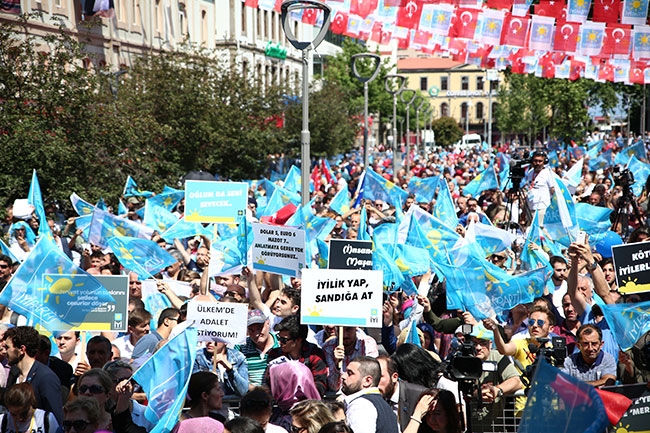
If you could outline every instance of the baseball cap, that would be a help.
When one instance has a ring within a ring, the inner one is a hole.
[[[266,322],[267,318],[264,314],[260,309],[255,309],[248,312],[248,314],[247,327],[253,324],[257,324]]]

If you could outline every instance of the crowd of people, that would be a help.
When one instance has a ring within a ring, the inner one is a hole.
[[[451,194],[457,225],[449,228],[465,238],[477,223],[503,228],[514,234],[511,243],[485,254],[482,260],[514,276],[527,270],[523,247],[537,250],[540,263],[548,268],[543,294],[493,317],[476,318],[467,310],[447,309],[445,280],[433,267],[419,275],[406,275],[411,282],[403,287],[385,287],[381,329],[303,325],[300,320],[302,281],[242,266],[225,272],[210,272],[213,239],[206,235],[168,239],[158,232],[151,238],[177,261],[154,276],[158,289],[168,300],[170,307],[150,312],[139,275],[124,267],[113,252],[87,242],[75,216],[53,205],[45,208],[53,238],[64,253],[90,275],[129,275],[128,331],[122,334],[51,330],[51,338],[22,315],[0,305],[0,378],[2,411],[0,430],[20,433],[102,431],[144,433],[156,428],[145,414],[148,395],[130,377],[148,357],[185,328],[188,304],[194,300],[248,303],[246,343],[233,346],[220,341],[199,343],[187,393],[187,401],[174,430],[197,433],[207,428],[236,433],[388,433],[461,432],[470,424],[473,432],[491,431],[495,418],[501,415],[508,396],[516,396],[515,411],[520,416],[527,402],[523,390],[530,383],[529,370],[541,348],[553,344],[553,337],[564,340],[567,354],[556,363],[565,373],[594,386],[650,382],[650,333],[643,334],[632,348],[623,352],[596,298],[607,304],[645,302],[647,294],[621,294],[617,286],[611,251],[575,238],[553,250],[544,229],[545,213],[557,192],[554,176],[562,177],[579,161],[568,146],[557,150],[554,163],[540,147],[533,152],[521,182],[522,202],[513,203],[512,184],[468,194],[463,189],[496,161],[493,150],[443,151],[423,157],[411,153],[410,170],[392,173],[392,152],[375,153],[371,169],[408,193],[404,202],[394,202],[389,194],[371,196],[363,190],[364,168],[353,154],[327,164],[313,162],[311,214],[335,221],[323,239],[371,239],[381,225],[399,224],[411,207],[435,214],[443,186],[426,202],[410,190],[413,180],[438,177]],[[34,212],[14,212],[10,206],[3,229],[8,249],[0,257],[0,285],[3,289],[38,241],[40,222]],[[616,209],[624,189],[612,178],[612,167],[590,172],[586,160],[572,199],[596,207]],[[471,389],[461,389],[447,367],[461,344],[470,345],[476,358],[496,365],[493,371],[483,371]],[[263,212],[271,200],[263,182],[252,181],[246,211],[248,220],[281,224],[289,218],[281,212]],[[646,190],[634,201],[640,212],[612,229],[631,243],[650,238],[645,222]],[[145,198],[130,195],[124,217],[137,222]],[[346,210],[335,211],[330,205],[340,191],[346,194]],[[190,286],[190,296],[178,296],[174,287],[179,281]],[[530,230],[539,228],[541,241],[524,244]],[[513,144],[500,146],[498,155],[517,155]],[[603,137],[615,152],[628,145]],[[182,199],[173,212],[182,219],[185,204]],[[307,263],[318,263],[317,250]]]

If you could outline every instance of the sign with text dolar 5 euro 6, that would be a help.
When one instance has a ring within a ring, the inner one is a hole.
[[[248,183],[240,182],[198,181],[186,181],[185,186],[185,212],[184,219],[188,222],[211,223],[236,223],[244,214],[247,206],[248,194]]]
[[[197,329],[199,341],[218,341],[230,344],[238,344],[245,343],[246,339],[248,311],[248,304],[193,301],[188,303],[187,318],[188,321],[194,322],[193,326]]]
[[[287,276],[299,277],[301,271],[305,266],[305,230],[289,227],[277,226],[253,223],[252,226],[254,236],[254,240],[252,248],[252,260],[254,269]]]
[[[304,269],[302,273],[301,306],[301,323],[308,325],[350,326],[371,327],[378,328],[382,326],[382,304],[383,272],[379,270],[346,270]]]
[[[614,264],[616,280],[620,293],[625,294],[641,293],[650,291],[650,243],[643,242],[638,243],[617,245],[612,247],[612,252]]]

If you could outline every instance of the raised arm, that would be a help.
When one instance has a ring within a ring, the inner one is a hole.
[[[486,329],[493,331],[494,336],[494,340],[496,348],[502,355],[509,356],[514,356],[517,348],[515,343],[512,341],[506,343],[499,331],[499,327],[497,323],[492,319],[483,319],[483,324]]]

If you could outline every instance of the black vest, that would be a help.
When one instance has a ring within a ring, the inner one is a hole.
[[[377,411],[377,416],[375,430],[376,433],[399,433],[397,418],[390,406],[379,393],[375,393],[371,394],[365,394],[361,396],[371,402]]]

